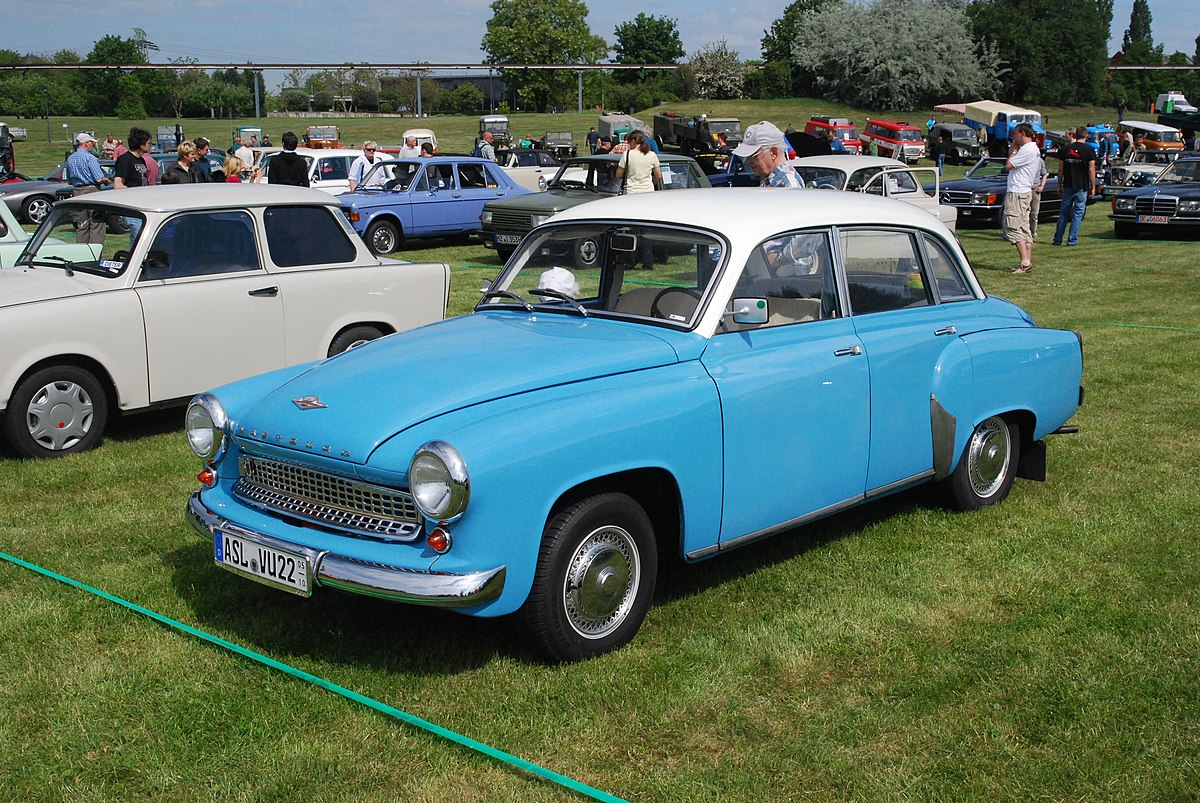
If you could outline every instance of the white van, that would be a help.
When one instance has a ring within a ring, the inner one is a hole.
[[[1170,92],[1159,94],[1155,102],[1154,111],[1157,113],[1163,113],[1167,114],[1176,113],[1193,113],[1197,111],[1197,107],[1189,103],[1184,95],[1180,92],[1176,90]]]

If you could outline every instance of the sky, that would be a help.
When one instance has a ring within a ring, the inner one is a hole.
[[[5,13],[1,48],[48,55],[65,48],[86,56],[96,40],[105,35],[132,36],[133,27],[141,27],[161,51],[149,54],[152,62],[161,63],[183,56],[210,63],[335,63],[482,62],[484,55],[479,47],[491,15],[490,0],[436,0],[432,2],[361,4],[316,3],[309,0],[255,0],[239,4],[209,0],[162,0],[152,3],[111,0],[103,4],[105,15],[89,13],[47,15],[40,3],[11,3]],[[612,42],[616,25],[634,19],[639,12],[675,19],[688,55],[723,37],[743,59],[760,58],[762,33],[781,15],[789,0],[738,0],[733,4],[687,0],[660,0],[650,5],[632,0],[588,1],[590,30]],[[1200,28],[1200,0],[1149,0],[1155,41],[1164,44],[1168,54],[1178,50],[1192,55]],[[1115,0],[1109,52],[1116,52],[1128,23],[1133,0]],[[268,85],[278,85],[284,74],[267,75]]]

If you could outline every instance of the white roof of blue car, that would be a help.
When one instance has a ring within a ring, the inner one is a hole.
[[[690,226],[722,232],[731,238],[750,237],[757,241],[779,232],[816,226],[889,224],[920,228],[941,233],[945,239],[954,239],[943,224],[925,210],[908,203],[859,193],[824,190],[777,189],[769,188],[750,188],[695,189],[645,193],[605,198],[579,205],[556,214],[551,221],[555,223],[571,220],[638,220]]]

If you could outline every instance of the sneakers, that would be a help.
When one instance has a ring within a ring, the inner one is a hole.
[[[1010,270],[1014,274],[1027,274],[1032,272],[1033,268],[1032,264],[1026,265],[1020,264]]]

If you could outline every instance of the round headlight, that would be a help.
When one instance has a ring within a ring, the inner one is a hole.
[[[445,441],[435,440],[424,444],[414,455],[409,467],[409,487],[417,506],[426,518],[440,522],[454,521],[464,513],[469,501],[469,479],[465,463],[455,448]]]
[[[195,397],[188,406],[185,417],[185,430],[190,448],[197,456],[206,461],[216,460],[223,452],[225,445],[225,432],[227,417],[223,407],[218,399],[211,394],[205,393]]]

